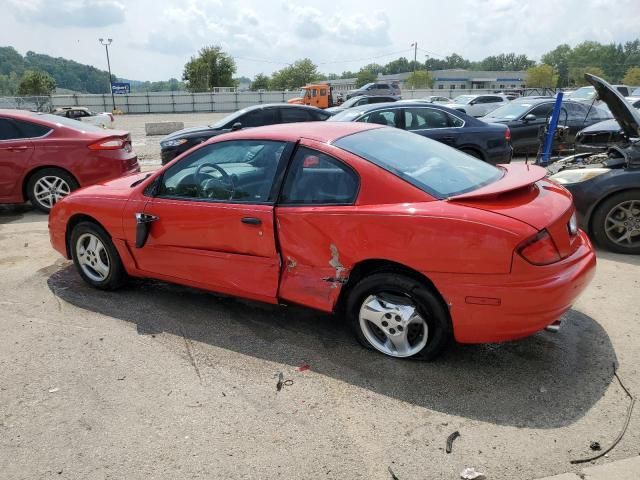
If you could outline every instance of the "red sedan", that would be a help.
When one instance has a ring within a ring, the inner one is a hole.
[[[528,336],[554,323],[565,312],[594,275],[595,255],[587,236],[577,228],[570,193],[546,179],[543,168],[521,165],[494,167],[437,142],[398,129],[358,123],[311,123],[262,127],[219,136],[187,152],[153,174],[126,177],[82,190],[63,199],[51,212],[49,223],[52,246],[66,257],[72,258],[81,277],[95,288],[110,289],[120,286],[127,276],[149,277],[270,303],[291,302],[328,312],[343,311],[362,344],[391,356],[429,359],[438,355],[452,338],[463,343],[496,342]]]
[[[16,110],[0,110],[0,203],[22,203],[28,200],[38,209],[48,212],[56,202],[77,188],[140,171],[136,156],[132,151],[130,137],[127,132],[111,131],[55,115]]]

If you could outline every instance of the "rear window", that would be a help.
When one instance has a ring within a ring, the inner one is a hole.
[[[334,142],[336,146],[361,157],[392,173],[433,196],[442,199],[472,191],[494,182],[502,177],[503,171],[482,161],[433,140],[403,130],[388,128],[380,128],[360,132],[344,137]]]
[[[39,119],[49,122],[67,127],[72,128],[79,131],[90,131],[100,132],[104,133],[104,128],[96,126],[86,123],[81,123],[76,120],[56,115],[50,114],[36,114]]]

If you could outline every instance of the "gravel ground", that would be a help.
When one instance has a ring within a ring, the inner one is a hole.
[[[466,466],[484,472],[488,479],[528,479],[581,469],[568,461],[590,455],[589,444],[597,440],[604,448],[616,437],[624,421],[628,400],[612,375],[614,363],[630,391],[640,393],[640,325],[639,258],[600,252],[596,278],[565,318],[559,334],[544,332],[522,341],[497,345],[455,346],[435,364],[394,360],[361,348],[340,319],[304,309],[263,305],[153,281],[136,281],[118,292],[103,292],[87,287],[70,264],[50,248],[46,217],[25,207],[0,208],[0,325],[0,478],[5,479],[70,479],[263,478],[390,479],[389,466],[399,479],[457,479]],[[636,455],[640,450],[640,413],[636,410],[624,440],[600,464]],[[446,438],[454,431],[461,432],[450,455],[444,452]],[[276,392],[277,373],[293,382]],[[311,365],[308,371],[298,371],[300,364]]]

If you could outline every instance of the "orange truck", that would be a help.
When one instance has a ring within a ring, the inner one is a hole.
[[[302,87],[300,94],[301,96],[288,100],[288,103],[293,104],[309,105],[324,109],[334,106],[333,95],[333,88],[328,84],[322,83],[324,84],[312,84]]]

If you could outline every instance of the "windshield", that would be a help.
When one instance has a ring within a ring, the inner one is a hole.
[[[394,174],[422,190],[437,198],[442,199],[468,192],[494,182],[503,176],[502,170],[438,142],[409,132],[393,128],[378,128],[352,134],[338,140],[333,144],[363,158]]]
[[[531,108],[533,105],[530,103],[511,103],[498,108],[487,115],[488,118],[500,119],[504,119],[509,120],[518,118]]]
[[[461,104],[467,104],[472,101],[476,97],[473,95],[460,95],[454,99],[454,103]]]
[[[341,111],[340,112],[328,118],[327,121],[332,121],[347,122],[355,120],[358,116],[362,115],[362,111],[358,108],[359,109],[353,110],[354,109]]]
[[[596,93],[594,87],[589,86],[587,87],[582,87],[576,90],[569,95],[572,100],[592,100]]]
[[[364,97],[361,96],[356,96],[358,97],[354,97],[346,101],[341,104],[341,107],[348,108],[352,107],[352,106],[356,105],[356,103]]]
[[[208,126],[211,128],[215,128],[219,129],[224,127],[225,125],[230,124],[234,120],[238,118],[249,111],[248,107],[237,111],[228,115],[214,123]]]
[[[303,88],[302,88],[300,92],[300,97],[305,98],[303,97],[310,96],[310,90]]]

